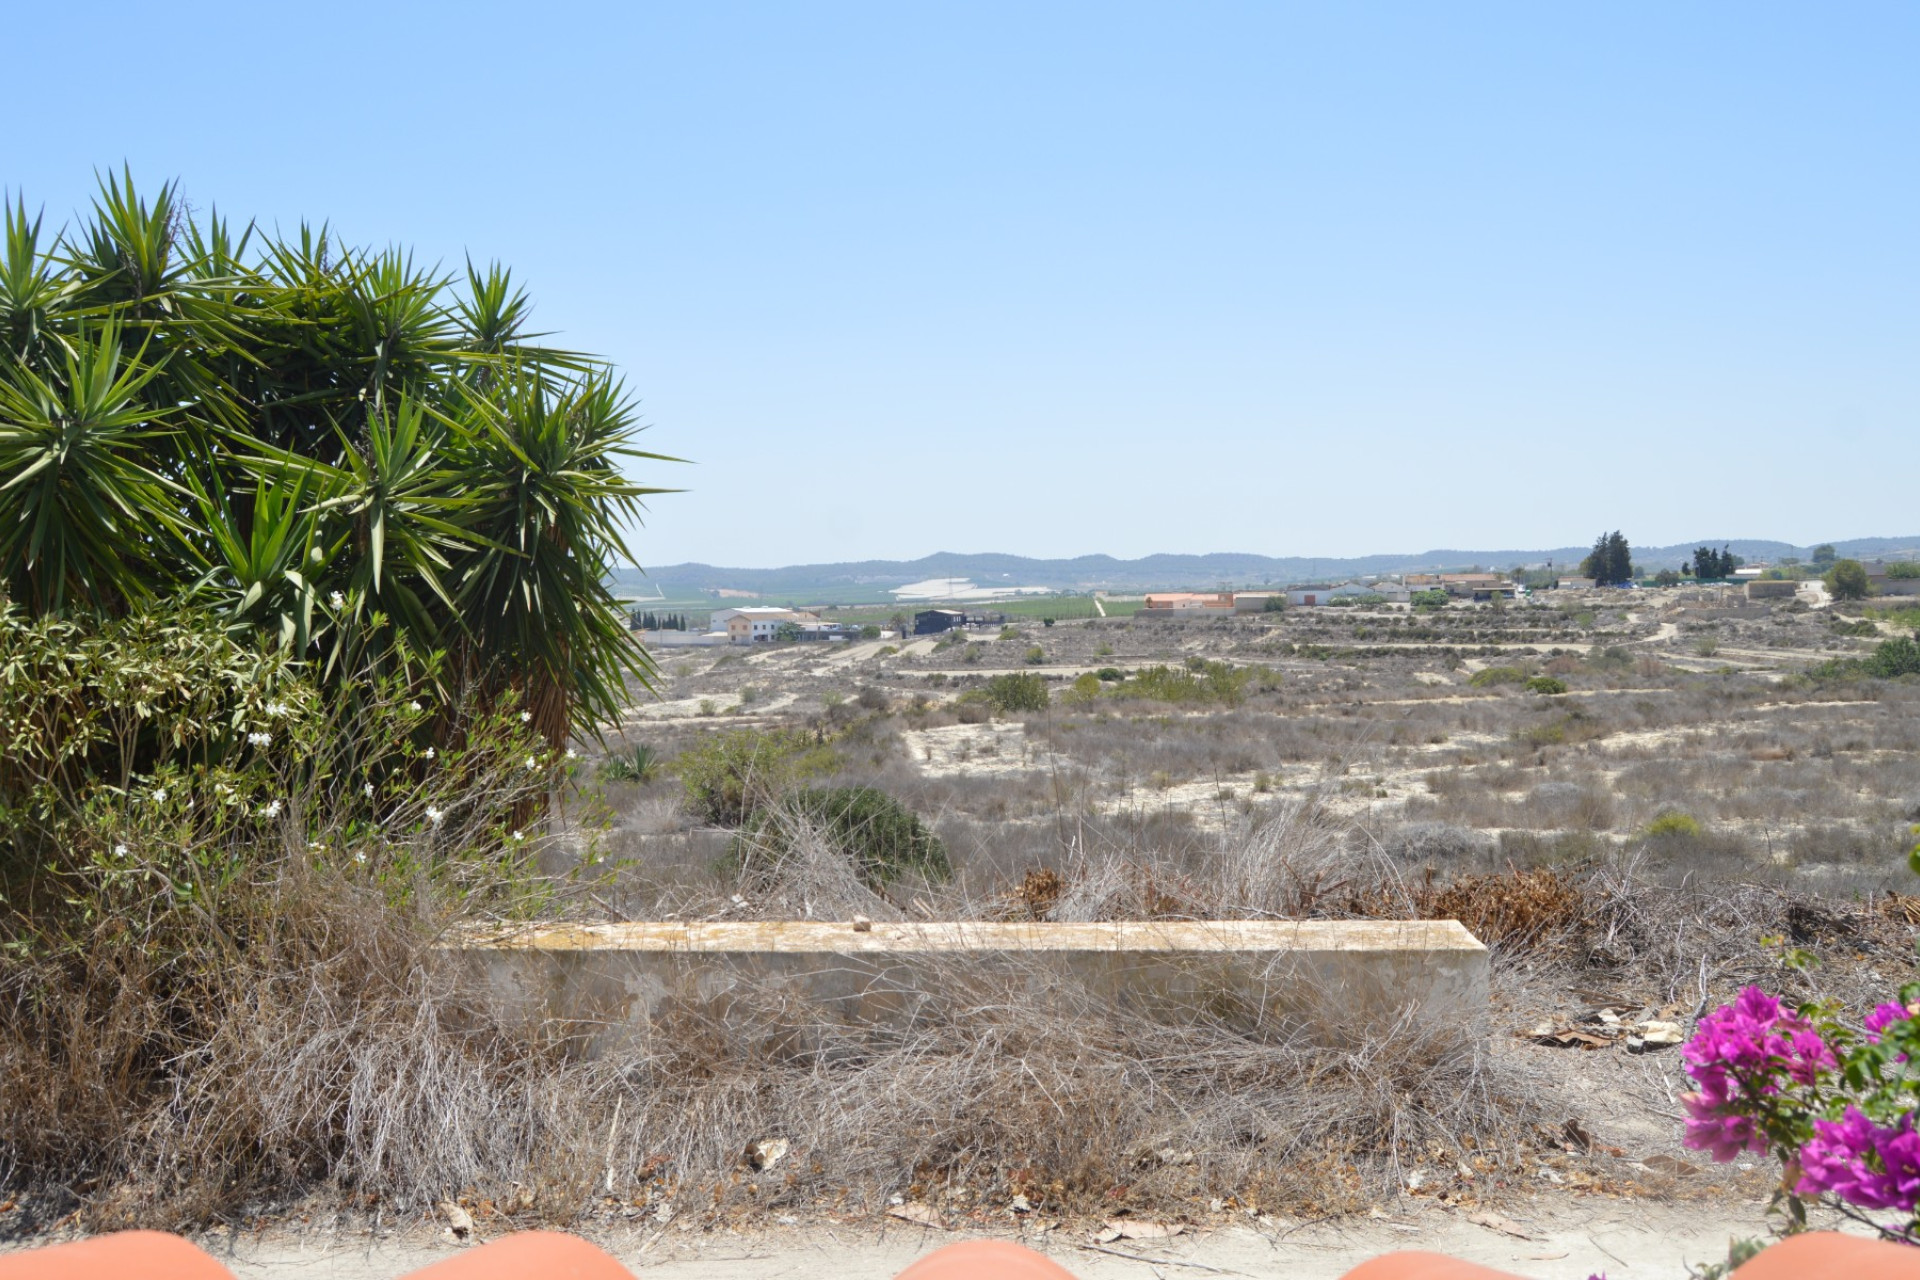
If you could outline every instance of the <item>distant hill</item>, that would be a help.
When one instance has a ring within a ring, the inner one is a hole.
[[[1038,559],[1006,554],[939,553],[911,561],[866,561],[754,569],[690,563],[617,573],[616,584],[620,590],[680,599],[723,591],[824,603],[883,599],[888,589],[933,578],[965,578],[980,586],[1041,587],[1073,592],[1258,586],[1376,574],[1480,568],[1505,570],[1520,565],[1576,566],[1590,548],[1584,545],[1544,549],[1459,550],[1447,549],[1354,557],[1270,557],[1250,554],[1152,555],[1129,561],[1099,554],[1065,559]],[[1679,567],[1699,545],[1727,546],[1750,561],[1794,556],[1810,558],[1812,548],[1783,542],[1751,539],[1704,538],[1667,547],[1634,547],[1635,563],[1649,570]],[[1858,558],[1920,558],[1920,535],[1896,538],[1867,538],[1833,542],[1839,556]]]

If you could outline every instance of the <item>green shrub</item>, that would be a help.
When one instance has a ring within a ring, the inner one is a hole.
[[[1173,703],[1216,703],[1233,706],[1243,701],[1248,687],[1258,676],[1254,668],[1236,667],[1222,662],[1193,659],[1185,670],[1159,666],[1142,669],[1115,691],[1121,696]]]
[[[770,804],[797,783],[830,771],[839,764],[834,751],[798,730],[737,729],[712,734],[682,752],[672,764],[684,787],[689,808],[703,822],[724,826],[739,826],[753,812]]]
[[[1892,580],[1905,580],[1920,579],[1920,562],[1909,562],[1893,562],[1886,565],[1886,577]]]
[[[1107,683],[1115,683],[1124,681],[1126,677],[1124,672],[1117,668],[1109,666],[1100,668],[1095,674],[1100,681]]]
[[[1023,657],[1023,661],[1029,665],[1039,665],[1044,663],[1046,656],[1044,650],[1041,646],[1036,645],[1029,648]]]
[[[1510,666],[1496,666],[1483,669],[1470,677],[1469,684],[1477,689],[1509,684],[1520,684],[1526,682],[1528,678],[1525,672],[1519,668]]]
[[[996,638],[1000,641],[1010,641],[1020,639],[1022,633],[1015,627],[1009,624],[1004,626]]]
[[[735,843],[735,856],[745,864],[754,859],[784,854],[798,822],[810,824],[849,858],[863,882],[877,889],[912,871],[936,881],[951,878],[951,864],[943,842],[912,811],[888,793],[868,786],[799,789],[787,795],[777,806],[755,811]]]
[[[1871,582],[1863,565],[1856,560],[1850,559],[1836,560],[1823,576],[1825,585],[1836,600],[1860,600],[1871,594]]]
[[[1530,692],[1548,696],[1564,694],[1568,691],[1568,685],[1563,681],[1551,676],[1538,676],[1526,681],[1525,688]]]
[[[867,624],[860,627],[860,635],[863,640],[876,640],[882,637],[882,629],[878,625]]]
[[[1449,593],[1443,589],[1430,589],[1411,593],[1409,598],[1412,605],[1416,610],[1427,611],[1437,610],[1445,607],[1450,601]]]
[[[1807,676],[1819,680],[1855,680],[1865,677],[1891,679],[1920,674],[1920,645],[1908,637],[1898,637],[1882,641],[1866,659],[1851,658],[1833,659],[1808,668]]]
[[[1657,815],[1645,828],[1644,835],[1650,838],[1698,837],[1702,831],[1701,824],[1693,817],[1683,812],[1670,810]]]
[[[1881,642],[1864,664],[1867,674],[1888,679],[1911,675],[1920,675],[1920,646],[1913,638],[1899,637]]]
[[[1635,656],[1631,650],[1619,645],[1597,647],[1588,654],[1585,661],[1590,668],[1600,671],[1624,672],[1633,666]]]
[[[1563,722],[1553,722],[1529,727],[1516,733],[1516,740],[1524,745],[1536,748],[1563,744],[1567,741],[1567,725]]]
[[[657,749],[644,744],[634,744],[628,751],[610,755],[601,766],[600,773],[603,778],[613,781],[651,782],[659,775],[662,765],[662,759]]]
[[[1063,698],[1073,705],[1087,705],[1098,699],[1102,691],[1102,682],[1095,673],[1082,673],[1072,683]]]
[[[1049,703],[1049,691],[1043,676],[1031,673],[994,675],[987,683],[984,690],[986,701],[1000,714],[1044,711]]]

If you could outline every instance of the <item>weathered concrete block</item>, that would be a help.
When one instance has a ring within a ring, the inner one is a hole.
[[[851,924],[810,922],[699,923],[663,922],[541,927],[469,941],[460,949],[483,970],[494,994],[523,1016],[564,1023],[590,1053],[635,1036],[701,1023],[781,1028],[783,1045],[801,1050],[852,1030],[889,1037],[929,1024],[1013,1009],[1063,1018],[1143,1016],[1174,1025],[1213,1023],[1264,1038],[1302,1035],[1342,1045],[1384,1033],[1486,1034],[1489,971],[1487,949],[1455,921],[1220,921],[1053,924],[980,922]]]

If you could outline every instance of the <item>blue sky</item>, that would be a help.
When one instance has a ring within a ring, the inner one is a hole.
[[[643,561],[755,565],[988,550],[1044,555],[1241,551],[1278,555],[1576,544],[1616,526],[1643,544],[1732,536],[1812,540],[1920,531],[1912,478],[1920,432],[1920,5],[871,4],[210,5],[32,5],[15,13],[0,183],[62,222],[88,201],[97,168],[129,163],[143,183],[178,178],[192,203],[270,224],[326,219],[356,242],[407,242],[431,260],[504,259],[532,287],[544,325],[618,363],[642,402],[653,447],[696,460],[649,476],[692,489],[657,501],[637,545]]]

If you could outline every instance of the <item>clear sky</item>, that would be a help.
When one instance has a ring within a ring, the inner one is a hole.
[[[1276,555],[1577,544],[1617,525],[1639,544],[1736,535],[1800,541],[1920,532],[1920,5],[1898,4],[905,4],[200,4],[14,5],[0,183],[63,222],[88,201],[96,168],[129,163],[144,184],[177,177],[193,204],[270,224],[329,219],[349,240],[410,243],[431,260],[504,259],[530,284],[544,325],[620,364],[643,405],[653,447],[697,462],[657,473],[692,492],[656,500],[638,547],[643,561],[757,565],[984,550],[1040,555],[1245,551]]]

